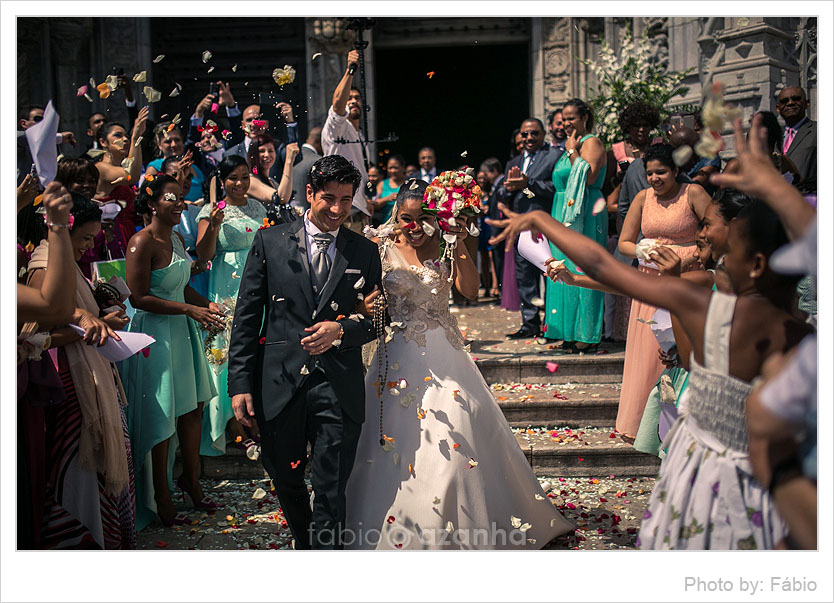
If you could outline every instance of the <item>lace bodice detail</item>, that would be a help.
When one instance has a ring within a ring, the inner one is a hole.
[[[450,344],[457,349],[462,349],[465,343],[458,327],[456,319],[449,311],[448,298],[453,283],[449,281],[450,269],[449,264],[426,261],[421,268],[407,263],[392,241],[387,240],[380,244],[380,252],[383,274],[383,285],[388,304],[388,311],[392,322],[403,324],[399,331],[406,341],[413,341],[420,346],[426,346],[426,331],[437,328],[442,328]]]

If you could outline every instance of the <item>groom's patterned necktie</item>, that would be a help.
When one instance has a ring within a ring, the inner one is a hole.
[[[334,236],[326,233],[319,233],[312,236],[316,246],[311,255],[312,261],[312,267],[316,296],[320,294],[328,278],[331,267],[331,262],[327,252],[334,239]]]

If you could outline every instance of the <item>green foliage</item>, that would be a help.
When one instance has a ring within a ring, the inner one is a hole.
[[[651,46],[646,31],[636,45],[629,31],[624,38],[622,47],[617,54],[607,42],[603,40],[599,61],[577,60],[589,66],[597,79],[598,87],[592,89],[592,95],[589,102],[594,109],[596,123],[595,132],[607,147],[626,138],[626,133],[622,132],[617,120],[620,112],[633,102],[642,101],[657,107],[663,120],[674,112],[665,107],[672,98],[685,95],[690,89],[682,84],[683,80],[694,72],[694,68],[681,72],[664,70],[656,60],[652,60]],[[696,106],[675,107],[674,113],[697,112]]]

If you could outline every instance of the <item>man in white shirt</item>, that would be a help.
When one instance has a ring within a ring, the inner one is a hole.
[[[353,77],[350,66],[356,67],[360,61],[358,51],[352,49],[347,56],[347,68],[332,97],[332,104],[328,111],[328,115],[322,131],[322,147],[325,155],[339,155],[345,157],[359,170],[362,181],[355,193],[351,212],[344,225],[354,231],[361,233],[365,225],[370,224],[371,211],[366,200],[365,190],[368,180],[366,161],[368,154],[366,139],[360,128],[360,119],[363,109],[362,99],[360,90],[353,86]],[[346,142],[336,142],[339,138]]]
[[[436,167],[436,158],[435,151],[429,147],[423,147],[419,152],[418,157],[418,161],[420,165],[419,178],[428,183],[429,183],[438,175],[438,171]]]

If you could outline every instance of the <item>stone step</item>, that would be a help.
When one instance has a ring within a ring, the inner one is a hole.
[[[590,429],[583,430],[551,430],[543,429],[515,430],[517,440],[532,466],[534,473],[541,476],[554,475],[559,476],[596,477],[612,475],[620,477],[656,476],[661,460],[656,456],[638,452],[618,438],[611,429]],[[550,435],[554,432],[559,435],[555,438]]]
[[[473,351],[472,356],[488,384],[509,382],[532,383],[621,383],[623,374],[624,358],[623,354],[601,354],[591,353],[579,355],[555,355],[544,350],[542,353],[519,356],[479,357]],[[558,369],[551,373],[547,366],[548,361],[558,365]]]
[[[656,477],[661,460],[655,456],[636,451],[617,437],[610,437],[615,431],[610,428],[566,429],[546,429],[540,428],[514,429],[518,443],[531,464],[535,475],[542,476],[580,477],[603,477],[611,475],[618,477]],[[230,446],[226,455],[217,457],[202,457],[203,477],[216,480],[261,479],[268,477],[261,463],[248,460],[242,451]],[[178,475],[180,471],[179,457],[173,475]]]
[[[614,384],[572,384],[492,384],[492,390],[497,402],[509,424],[513,427],[541,426],[546,427],[613,427],[616,421],[620,391],[619,386]],[[557,395],[567,399],[559,399]]]

